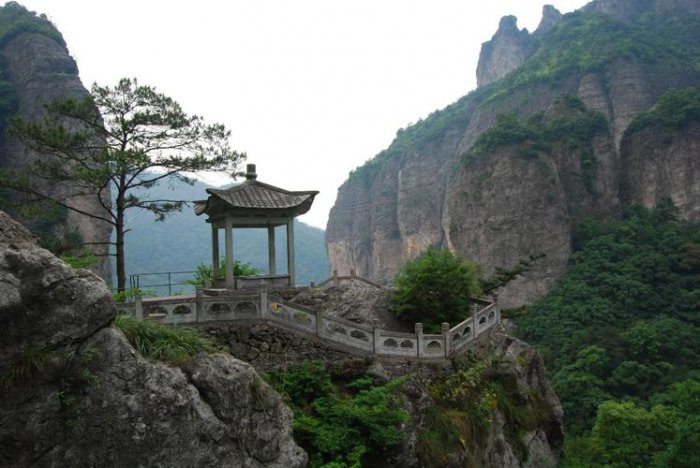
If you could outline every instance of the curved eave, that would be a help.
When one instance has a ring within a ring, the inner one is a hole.
[[[310,191],[308,192],[290,192],[290,194],[305,196],[306,198],[301,202],[295,205],[284,207],[246,207],[234,206],[228,203],[220,197],[215,192],[205,201],[195,202],[195,213],[198,215],[205,214],[212,220],[222,219],[228,216],[233,217],[250,217],[265,218],[294,217],[302,215],[309,211],[318,192],[319,191]]]

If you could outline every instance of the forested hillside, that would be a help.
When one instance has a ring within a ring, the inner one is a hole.
[[[625,209],[622,221],[609,223],[594,219],[581,220],[575,232],[575,250],[566,274],[556,289],[530,306],[514,312],[519,336],[537,346],[543,355],[554,386],[562,402],[569,441],[567,452],[570,464],[629,463],[633,466],[697,466],[700,443],[697,430],[700,424],[700,315],[700,223],[680,220],[677,208],[667,199],[652,209],[633,207]]]

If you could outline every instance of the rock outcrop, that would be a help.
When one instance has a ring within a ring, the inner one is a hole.
[[[481,88],[415,125],[399,132],[391,146],[370,162],[357,169],[341,187],[325,233],[332,269],[344,274],[351,270],[376,281],[391,280],[402,265],[427,247],[447,247],[484,266],[486,275],[498,268],[511,268],[519,259],[544,254],[526,274],[507,286],[500,297],[505,308],[527,303],[549,290],[562,275],[572,250],[572,233],[577,221],[585,217],[615,217],[625,203],[651,204],[668,195],[681,205],[683,214],[697,220],[700,191],[696,183],[697,165],[693,157],[698,144],[697,129],[691,126],[674,134],[671,145],[651,129],[630,140],[629,151],[622,148],[625,131],[639,113],[650,109],[668,89],[700,86],[700,71],[695,65],[697,48],[682,50],[667,45],[677,40],[687,44],[698,44],[696,7],[672,0],[650,2],[596,1],[585,10],[597,9],[595,14],[580,12],[557,19],[554,10],[545,9],[544,29],[524,63],[499,80]],[[649,60],[622,46],[606,48],[606,57],[595,67],[587,67],[590,49],[585,45],[620,26],[637,35],[649,24],[668,29],[654,31],[648,42],[669,54],[679,53],[679,60]],[[503,141],[475,160],[467,157],[483,133],[494,127],[499,114],[513,114],[523,125],[531,119],[551,127],[545,138],[556,138],[535,148],[530,139],[515,137],[506,129],[492,141]],[[574,124],[556,103],[571,98],[580,103],[578,112],[601,115],[607,122],[602,130],[580,137],[588,124]],[[600,15],[617,7],[632,27]],[[600,28],[596,33],[578,39],[566,29],[584,30],[583,25]],[[502,22],[499,35],[517,32],[512,19]],[[563,59],[578,65],[555,72]],[[513,46],[517,56],[523,49],[524,39]],[[631,3],[639,14],[622,13]]]
[[[562,15],[554,6],[550,5],[544,5],[543,7],[542,16],[541,20],[537,28],[533,34],[533,38],[540,38],[551,30],[558,22],[561,19]]]
[[[140,355],[120,331],[109,326],[116,312],[110,291],[101,279],[86,270],[74,270],[34,243],[29,232],[0,211],[0,448],[0,466],[259,466],[286,467],[306,465],[306,455],[291,438],[291,413],[278,396],[257,374],[251,366],[226,354],[198,355],[190,362],[179,367],[151,361]]]
[[[483,86],[498,80],[522,64],[527,56],[531,37],[526,29],[519,30],[517,26],[517,18],[513,16],[505,16],[500,21],[498,29],[491,40],[482,44],[477,70],[477,86]]]
[[[650,127],[630,136],[623,146],[621,156],[627,169],[622,182],[623,188],[623,198],[626,203],[652,206],[661,198],[670,197],[678,207],[681,217],[694,220],[700,220],[700,163],[697,156],[700,152],[700,123],[695,122],[681,131],[671,131],[654,127]]]
[[[54,37],[36,32],[23,32],[4,39],[0,42],[0,61],[4,66],[5,77],[12,85],[18,106],[16,115],[28,120],[40,120],[44,114],[44,106],[55,99],[66,97],[84,99],[88,94],[79,77],[77,65],[64,45]],[[51,228],[52,234],[61,239],[77,232],[83,242],[90,245],[90,249],[100,258],[107,259],[111,229],[110,224],[68,210],[63,219],[57,220]],[[15,168],[24,168],[33,161],[47,157],[28,148],[15,137],[0,132],[0,167]],[[105,211],[95,197],[77,193],[75,187],[69,183],[51,181],[44,184],[42,190],[51,193],[59,199],[68,201],[72,206],[91,214],[104,215]],[[110,274],[109,262],[105,259],[98,268],[101,275],[107,279]],[[24,22],[31,14],[15,3],[11,3],[1,8],[22,10]],[[46,19],[35,17],[31,20],[41,24],[43,28],[54,28]],[[56,30],[54,35],[61,37]]]
[[[500,327],[479,337],[466,364],[456,360],[441,366],[391,361],[374,363],[368,371],[378,379],[388,379],[408,374],[412,376],[401,388],[412,420],[406,428],[406,438],[399,452],[387,455],[386,466],[400,466],[415,467],[438,464],[442,466],[480,466],[492,468],[556,467],[563,453],[563,410],[556,394],[546,378],[543,359],[530,345],[509,336]],[[447,418],[443,423],[452,424],[450,417],[457,417],[457,422],[450,426],[452,438],[457,431],[462,438],[461,443],[445,443],[437,454],[429,449],[429,444],[420,441],[429,431],[432,437],[440,436],[440,430],[434,422],[435,410]],[[479,400],[486,398],[484,392],[495,385],[506,389],[488,409],[474,411]],[[534,422],[520,427],[503,408],[514,404]],[[482,365],[481,371],[471,373],[467,382],[454,376],[468,368]],[[485,418],[490,422],[477,434],[464,426],[478,427],[479,423],[470,418]],[[448,397],[449,402],[441,401],[443,393],[462,397]],[[437,456],[439,460],[428,457]]]

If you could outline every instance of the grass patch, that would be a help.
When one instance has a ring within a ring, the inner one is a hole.
[[[50,360],[56,355],[57,351],[48,346],[43,348],[29,348],[23,353],[17,363],[0,372],[0,388],[6,388],[21,380],[28,378],[34,375],[38,375],[44,372]]]
[[[169,364],[179,365],[186,362],[200,352],[212,353],[218,351],[212,339],[206,337],[199,331],[191,328],[170,326],[147,320],[138,319],[130,316],[120,315],[115,318],[113,325],[122,331],[133,346],[145,357],[162,361]]]

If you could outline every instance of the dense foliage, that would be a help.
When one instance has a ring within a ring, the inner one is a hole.
[[[469,314],[470,297],[478,296],[479,290],[476,265],[461,259],[449,250],[431,248],[406,264],[395,278],[396,292],[393,299],[392,311],[400,318],[409,322],[422,322],[429,333],[440,333],[440,323],[447,322],[454,325],[466,319]]]
[[[587,434],[595,425],[594,436],[601,442],[603,430],[617,408],[612,404],[602,405],[609,400],[629,400],[642,416],[653,410],[652,403],[674,388],[691,388],[700,378],[700,252],[700,224],[678,221],[676,207],[666,199],[650,210],[639,207],[627,207],[622,221],[609,223],[593,220],[581,222],[574,237],[576,250],[571,259],[569,269],[558,288],[528,308],[517,320],[519,334],[541,350],[566,414],[565,422],[570,435]],[[606,453],[619,450],[606,445]],[[685,386],[673,386],[687,380]],[[606,460],[613,461],[612,454]]]
[[[626,130],[625,136],[630,135],[652,126],[670,130],[680,130],[691,123],[700,121],[700,91],[696,88],[688,88],[680,90],[674,89],[666,92],[657,102],[651,110],[637,114]]]
[[[371,456],[378,461],[387,451],[401,443],[404,438],[401,428],[409,419],[408,413],[403,409],[400,397],[395,390],[405,382],[406,378],[397,379],[383,385],[375,385],[371,377],[363,376],[343,385],[333,382],[330,372],[321,363],[308,363],[283,371],[275,371],[268,375],[271,384],[287,401],[295,415],[293,426],[295,440],[309,453],[311,467],[335,468],[369,466]]]
[[[197,330],[190,328],[178,326],[178,327],[161,324],[150,320],[145,320],[123,315],[115,317],[113,325],[123,331],[130,343],[145,357],[162,361],[171,364],[180,364],[189,360],[198,353],[203,352],[211,353],[217,351],[213,341]]]

